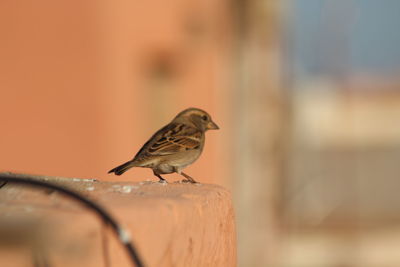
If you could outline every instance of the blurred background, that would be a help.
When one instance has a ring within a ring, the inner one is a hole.
[[[58,176],[132,181],[157,180],[148,169],[134,169],[119,177],[106,174],[108,170],[130,159],[154,132],[170,121],[178,112],[187,107],[198,107],[209,111],[222,130],[207,132],[207,142],[203,156],[186,172],[201,182],[221,184],[233,192],[236,212],[239,266],[318,267],[369,267],[400,266],[400,196],[399,192],[400,154],[400,0],[232,0],[110,1],[7,1],[0,1],[0,171],[7,171]],[[170,174],[166,179],[173,181],[182,178]]]

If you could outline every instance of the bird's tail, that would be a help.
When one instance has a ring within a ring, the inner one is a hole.
[[[136,166],[135,162],[131,161],[129,161],[121,165],[114,168],[107,173],[115,173],[115,175],[120,175],[127,171],[129,169]]]

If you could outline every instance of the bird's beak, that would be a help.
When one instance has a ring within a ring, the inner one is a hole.
[[[207,125],[207,130],[218,130],[219,128],[217,124],[212,121],[210,121]]]

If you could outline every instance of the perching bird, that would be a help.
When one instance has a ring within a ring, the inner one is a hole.
[[[197,183],[194,179],[181,171],[198,159],[203,149],[205,141],[205,132],[208,130],[215,130],[220,128],[212,120],[208,113],[198,108],[188,108],[179,113],[171,122],[158,131],[146,142],[133,159],[109,171],[108,173],[114,173],[119,176],[132,167],[138,167],[151,168],[155,176],[159,178],[161,182],[167,182],[160,174],[169,174],[175,172],[183,176],[188,180],[183,180],[193,183]]]

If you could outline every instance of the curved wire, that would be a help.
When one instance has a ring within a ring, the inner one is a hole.
[[[104,209],[94,202],[71,190],[54,184],[48,183],[38,180],[30,178],[9,177],[8,175],[0,174],[0,182],[8,182],[48,188],[60,192],[69,197],[83,204],[90,209],[95,211],[96,214],[102,219],[105,224],[109,224],[112,228],[119,241],[123,244],[128,253],[133,264],[138,267],[145,267],[139,256],[129,236],[126,231],[117,224],[116,220],[109,215]]]

